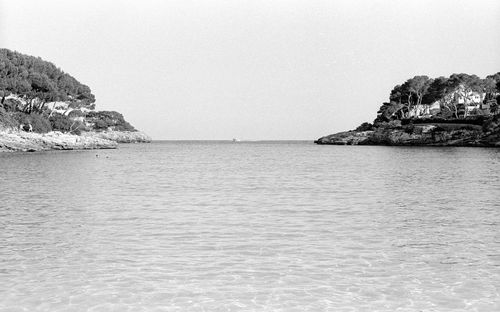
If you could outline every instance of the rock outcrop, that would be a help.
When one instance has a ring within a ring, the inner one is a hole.
[[[426,124],[422,125],[413,125],[398,127],[382,127],[369,131],[352,131],[342,132],[322,137],[315,141],[316,144],[347,145],[384,145],[417,146],[467,146],[490,147],[500,147],[500,130],[492,131],[483,131],[481,126],[459,125],[452,128],[444,129],[439,125]]]
[[[63,133],[56,131],[43,134],[37,133],[20,131],[7,129],[7,130],[0,130],[0,152],[8,152],[21,151],[28,152],[54,150],[66,150],[101,149],[113,149],[118,147],[117,142],[90,135],[81,136]]]
[[[138,131],[103,131],[101,132],[86,132],[82,133],[82,136],[87,136],[99,138],[113,141],[119,143],[148,143],[152,140],[149,136],[142,132]]]

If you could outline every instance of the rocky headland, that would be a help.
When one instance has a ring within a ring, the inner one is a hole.
[[[322,145],[376,145],[399,146],[464,146],[487,147],[500,147],[500,130],[492,132],[485,132],[480,129],[473,129],[465,127],[460,129],[461,125],[456,125],[456,130],[444,129],[435,124],[427,124],[410,127],[398,127],[377,128],[369,131],[359,131],[353,130],[334,134],[322,137],[313,142]]]
[[[0,49],[0,152],[7,151],[35,151],[89,149],[109,149],[116,148],[119,143],[146,143],[151,142],[151,138],[143,132],[138,131],[124,119],[123,115],[115,111],[95,111],[95,97],[88,86],[83,84],[51,63],[38,58],[6,49]]]
[[[389,101],[381,106],[373,123],[365,122],[354,130],[337,133],[321,137],[313,142],[322,145],[381,145],[404,146],[460,146],[483,147],[500,147],[500,111],[498,103],[500,102],[500,73],[481,79],[474,75],[460,74],[455,74],[447,78],[441,77],[434,79],[430,79],[426,76],[416,76],[397,86],[391,92]]]

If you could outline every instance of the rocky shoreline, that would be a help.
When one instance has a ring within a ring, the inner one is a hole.
[[[500,147],[500,132],[496,131],[490,132],[484,132],[480,128],[466,127],[450,130],[446,130],[436,125],[416,125],[411,127],[389,128],[379,128],[368,131],[349,131],[337,133],[319,138],[314,143],[321,145],[375,145],[398,146],[458,146],[481,147]]]
[[[95,132],[86,132],[81,135],[76,135],[54,131],[42,134],[9,129],[0,130],[0,152],[28,152],[58,150],[75,150],[98,149],[114,149],[118,147],[118,143],[142,143],[151,142],[151,138],[141,132],[117,131]]]
[[[104,131],[100,132],[86,132],[82,133],[82,136],[88,136],[94,138],[98,138],[113,141],[119,143],[149,143],[153,140],[149,136],[142,132],[138,131]]]

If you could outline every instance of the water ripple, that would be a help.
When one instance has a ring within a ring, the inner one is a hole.
[[[500,257],[500,211],[497,202],[500,195],[500,153],[494,149],[359,147],[321,147],[306,143],[255,143],[160,142],[147,145],[125,145],[120,150],[98,151],[103,157],[95,158],[96,151],[48,153],[1,154],[0,265],[0,311],[500,311]]]

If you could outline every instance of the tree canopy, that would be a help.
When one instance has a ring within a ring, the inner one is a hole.
[[[405,81],[404,83],[396,85],[391,91],[389,97],[389,102],[382,105],[379,111],[375,123],[387,121],[394,119],[410,118],[409,112],[416,105],[426,104],[429,105],[437,101],[441,101],[442,107],[451,114],[458,118],[458,103],[452,98],[446,100],[446,96],[452,92],[460,89],[462,93],[462,97],[466,99],[472,96],[472,92],[477,92],[481,97],[481,102],[484,101],[492,105],[492,112],[497,111],[497,105],[500,89],[500,72],[482,79],[475,75],[471,75],[463,73],[457,74],[452,74],[449,78],[443,77],[432,79],[426,76],[416,76]]]
[[[7,95],[12,94],[19,95],[26,103],[24,111],[30,114],[33,110],[38,111],[43,110],[45,103],[55,101],[63,101],[75,104],[79,107],[85,107],[92,108],[95,98],[89,87],[79,82],[72,76],[64,72],[53,64],[40,58],[27,55],[6,49],[0,49],[0,94],[1,104],[3,104]]]
[[[40,58],[27,55],[6,49],[0,49],[0,126],[27,130],[44,133],[54,130],[78,134],[82,131],[103,131],[107,130],[126,131],[137,131],[123,117],[120,113],[112,111],[99,112],[94,110],[95,106],[95,98],[89,87],[83,84],[51,63]],[[68,109],[65,113],[46,105],[49,102],[61,101],[69,105],[62,105]]]

